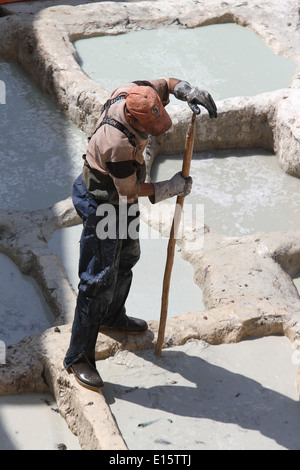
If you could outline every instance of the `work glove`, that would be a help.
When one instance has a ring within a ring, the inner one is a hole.
[[[194,113],[198,115],[201,113],[200,109],[197,105],[204,106],[207,110],[209,114],[210,118],[217,118],[217,108],[213,99],[209,93],[196,87],[192,87],[188,82],[184,81],[180,81],[174,86],[173,93],[176,98],[183,101],[187,101],[189,106]]]
[[[166,199],[170,198],[176,195],[182,196],[186,196],[190,193],[192,185],[192,177],[184,178],[181,176],[181,172],[176,173],[170,180],[162,181],[163,182],[152,183],[154,187],[154,196],[148,197],[152,204],[154,204]]]

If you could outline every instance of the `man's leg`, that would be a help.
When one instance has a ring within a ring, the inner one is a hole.
[[[132,273],[132,269],[138,261],[140,257],[140,245],[138,235],[138,229],[131,234],[128,228],[133,221],[135,225],[139,225],[139,211],[138,214],[129,216],[127,218],[127,230],[126,237],[120,240],[121,249],[120,253],[118,269],[118,275],[116,281],[111,303],[110,302],[106,316],[102,320],[100,330],[104,330],[108,328],[116,328],[128,333],[137,333],[145,331],[148,327],[147,323],[143,320],[129,317],[126,314],[125,304],[130,290],[133,275]],[[130,206],[128,206],[126,210],[130,212]],[[134,238],[130,236],[134,234]]]
[[[73,191],[73,201],[77,211],[83,220],[83,229],[80,244],[80,253],[79,272],[80,282],[70,344],[64,362],[65,367],[73,371],[78,381],[83,385],[93,389],[102,388],[103,384],[95,366],[95,347],[101,319],[106,313],[114,292],[114,288],[117,276],[118,262],[120,247],[118,239],[109,239],[101,240],[97,237],[96,230],[97,219],[96,214],[98,205],[94,199],[87,191],[80,177],[74,184]]]

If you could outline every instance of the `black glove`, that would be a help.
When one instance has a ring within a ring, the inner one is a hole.
[[[192,87],[188,82],[184,81],[180,81],[174,86],[173,93],[176,98],[183,101],[187,101],[189,106],[194,113],[198,115],[201,112],[199,107],[196,105],[201,105],[205,107],[209,114],[210,118],[217,118],[217,108],[213,99],[209,93],[196,87]]]

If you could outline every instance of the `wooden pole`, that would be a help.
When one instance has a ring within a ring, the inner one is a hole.
[[[163,282],[163,287],[161,304],[160,325],[159,323],[158,337],[155,350],[155,355],[160,355],[163,345],[166,322],[167,318],[168,304],[169,293],[171,274],[173,265],[177,231],[180,223],[181,216],[184,200],[184,196],[177,196],[176,206],[169,238],[167,253],[167,257]],[[189,176],[191,160],[193,152],[196,116],[194,112],[186,134],[185,150],[181,174],[185,179]]]

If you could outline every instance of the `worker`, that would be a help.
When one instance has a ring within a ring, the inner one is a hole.
[[[178,172],[168,181],[145,183],[145,166],[143,152],[147,144],[148,135],[157,136],[167,131],[172,125],[171,119],[165,109],[171,92],[177,99],[187,102],[194,113],[200,114],[199,104],[206,108],[211,118],[217,118],[217,108],[210,94],[191,85],[185,81],[172,78],[146,81],[136,81],[117,88],[103,107],[95,131],[89,140],[84,160],[83,171],[74,183],[72,196],[75,209],[84,222],[80,243],[79,278],[78,294],[69,347],[64,360],[64,366],[82,386],[97,391],[103,389],[103,382],[95,364],[95,348],[98,332],[105,329],[118,329],[128,334],[145,332],[148,327],[146,321],[126,315],[125,303],[131,286],[133,267],[139,259],[140,249],[138,237],[132,237],[120,232],[120,215],[121,207],[128,209],[126,231],[136,214],[129,213],[133,204],[137,204],[138,197],[148,197],[153,204],[176,195],[186,196],[191,190],[192,181],[190,177],[185,179]],[[101,208],[112,206],[114,217],[114,236],[99,236],[99,225],[107,215]]]

